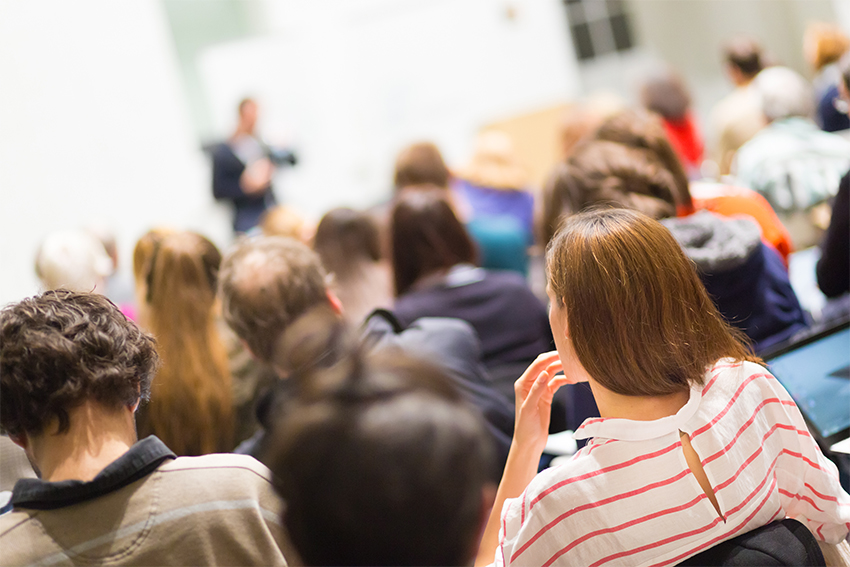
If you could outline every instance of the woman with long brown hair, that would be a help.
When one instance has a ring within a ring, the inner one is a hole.
[[[140,321],[156,338],[163,363],[152,384],[150,402],[137,413],[139,435],[156,435],[178,455],[197,455],[232,450],[233,418],[231,380],[226,350],[215,324],[217,278],[221,255],[213,243],[198,234],[181,231],[154,230],[146,234],[137,244],[134,256],[134,266],[140,303]]]
[[[519,565],[674,565],[710,547],[781,518],[796,518],[822,541],[837,544],[847,536],[850,519],[850,496],[841,489],[835,465],[825,458],[808,431],[802,415],[787,392],[742,343],[743,335],[724,322],[678,243],[662,224],[635,210],[596,209],[569,217],[547,248],[547,268],[550,320],[558,351],[541,355],[516,383],[516,422],[514,438],[491,516],[483,537],[476,564]],[[552,395],[561,385],[588,382],[602,416],[586,420],[574,435],[590,442],[569,462],[534,475],[546,441]]]

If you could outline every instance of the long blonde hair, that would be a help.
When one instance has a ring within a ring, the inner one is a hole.
[[[141,322],[156,338],[163,363],[152,384],[150,403],[140,413],[138,420],[140,434],[155,434],[178,455],[196,455],[231,450],[233,437],[233,417],[231,379],[225,347],[215,325],[216,301],[216,282],[222,255],[212,242],[196,233],[151,231],[138,242],[134,259],[137,283],[142,293],[144,306],[140,311]]]

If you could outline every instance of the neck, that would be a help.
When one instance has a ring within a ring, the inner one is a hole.
[[[637,421],[651,421],[674,415],[689,401],[690,391],[684,391],[662,396],[628,396],[615,393],[603,387],[591,379],[590,385],[599,410],[602,417],[627,419]]]
[[[128,451],[136,440],[134,416],[133,408],[127,407],[116,410],[106,408],[96,402],[88,401],[69,411],[70,429],[63,433],[55,433],[57,424],[52,422],[45,430],[52,433],[44,433],[30,438],[31,459],[39,471],[42,479],[51,482],[70,480],[90,481],[108,465]]]
[[[238,125],[232,137],[234,138],[245,135],[254,137],[254,129],[246,127],[242,125]]]

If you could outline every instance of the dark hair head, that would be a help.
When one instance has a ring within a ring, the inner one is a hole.
[[[674,216],[676,212],[676,195],[679,189],[674,175],[651,150],[600,140],[593,140],[579,146],[566,162],[557,167],[544,190],[544,201],[540,232],[542,242],[550,242],[563,216],[579,212],[594,205],[605,205],[623,207],[640,211],[654,218],[663,218]]]
[[[723,48],[723,55],[726,63],[736,68],[744,75],[751,78],[758,74],[763,69],[762,52],[761,46],[757,42],[750,38],[741,36],[733,39],[726,43]]]
[[[287,408],[272,437],[270,463],[286,506],[281,518],[292,542],[306,565],[467,565],[475,550],[481,519],[483,489],[493,465],[493,449],[479,415],[466,404],[445,375],[434,366],[394,353],[383,356],[367,356],[347,342],[349,350],[337,351],[328,364],[318,364],[290,376],[297,388],[296,402]],[[300,338],[279,354],[285,360],[296,360],[312,347],[311,358],[326,356],[329,340]]]
[[[343,275],[363,261],[376,262],[381,259],[381,250],[379,232],[376,222],[370,214],[347,208],[336,208],[325,214],[319,222],[314,239],[314,249],[320,257],[325,268],[330,272]]]
[[[691,105],[691,98],[683,80],[679,74],[670,69],[667,69],[656,73],[645,80],[641,88],[641,100],[644,107],[660,115],[667,120],[678,121],[685,118]]]
[[[392,255],[396,295],[401,296],[421,277],[443,269],[447,269],[459,263],[476,263],[476,251],[472,241],[447,200],[445,191],[437,187],[427,186],[406,189],[398,197],[393,208],[391,218],[391,233]]]
[[[642,110],[624,110],[609,118],[600,125],[595,134],[595,139],[616,142],[631,147],[649,150],[658,158],[672,175],[676,183],[676,202],[690,210],[693,206],[687,174],[676,152],[671,145],[661,122],[656,115]]]
[[[451,175],[438,148],[432,142],[419,142],[406,147],[397,157],[395,166],[394,185],[396,191],[410,185],[432,184],[442,187],[447,187]]]
[[[723,357],[757,361],[742,345],[743,335],[723,320],[701,282],[694,266],[668,230],[658,222],[639,212],[623,209],[596,209],[569,217],[549,245],[546,256],[548,281],[551,292],[566,312],[569,339],[581,364],[600,385],[618,394],[650,396],[665,395],[685,390],[692,384],[701,384],[707,367]]]
[[[135,404],[140,398],[148,399],[150,384],[159,362],[154,339],[143,332],[107,299],[100,294],[80,293],[60,289],[29,298],[0,310],[0,427],[10,435],[43,433],[46,426],[56,418],[60,433],[67,431],[70,425],[68,412],[89,399],[114,410]]]
[[[219,288],[224,318],[237,335],[246,342],[254,355],[266,363],[271,360],[273,346],[291,322],[314,307],[327,302],[326,274],[318,256],[305,245],[291,238],[279,237],[242,238],[227,253],[222,262],[219,277]]]

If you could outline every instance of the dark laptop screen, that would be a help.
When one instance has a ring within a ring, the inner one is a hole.
[[[850,428],[850,327],[846,327],[813,341],[790,349],[766,360],[771,371],[789,392],[806,418],[818,431],[814,432],[824,439]]]

